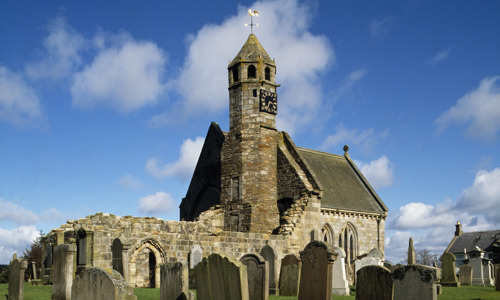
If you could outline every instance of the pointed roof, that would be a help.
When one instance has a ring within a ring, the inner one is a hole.
[[[256,36],[252,32],[249,36],[247,40],[241,49],[235,57],[230,64],[230,66],[234,65],[240,61],[254,61],[263,60],[264,62],[273,64],[274,62],[267,53],[258,40]]]

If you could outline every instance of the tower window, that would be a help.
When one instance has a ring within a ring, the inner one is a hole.
[[[257,89],[253,89],[253,97],[257,97]]]
[[[233,177],[231,180],[231,201],[236,202],[239,200],[239,177]]]
[[[248,76],[246,77],[251,78],[256,78],[256,67],[254,65],[250,65],[248,68]]]
[[[265,80],[270,81],[271,79],[271,72],[269,67],[266,67],[265,70]]]
[[[238,71],[238,67],[237,69],[236,67],[232,69],[233,81],[233,82],[237,82],[239,80]]]

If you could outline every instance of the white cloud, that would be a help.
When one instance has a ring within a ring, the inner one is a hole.
[[[477,89],[470,92],[459,99],[457,103],[448,110],[440,115],[435,122],[440,133],[453,124],[469,124],[466,133],[467,136],[489,140],[493,140],[500,129],[500,86],[499,84],[500,76],[489,78],[484,78]]]
[[[456,221],[461,221],[463,231],[468,232],[492,230],[497,229],[500,224],[500,214],[497,208],[500,200],[500,188],[498,184],[500,180],[500,167],[489,172],[482,170],[477,173],[472,186],[464,190],[455,202],[449,199],[435,205],[418,202],[410,203],[400,207],[399,212],[389,215],[386,228],[387,240],[388,242],[386,252],[395,257],[397,250],[408,246],[396,241],[398,236],[412,236],[416,243],[415,247],[421,249],[425,248],[437,253],[442,252],[451,240],[455,230]]]
[[[378,159],[370,162],[371,163],[366,164],[356,161],[356,165],[360,168],[360,170],[367,179],[374,189],[378,189],[379,188],[392,186],[394,181],[394,169],[391,162],[386,156],[383,156]]]
[[[444,49],[440,51],[432,58],[427,62],[432,65],[436,65],[442,62],[448,58],[451,51],[452,49],[453,51],[454,46]]]
[[[165,86],[162,82],[162,77],[165,69],[166,55],[156,44],[148,41],[137,41],[125,33],[118,36],[110,36],[100,35],[95,38],[95,42],[98,49],[98,54],[90,65],[86,65],[82,71],[75,74],[71,91],[73,105],[80,108],[89,108],[97,106],[108,106],[121,112],[126,113],[155,103],[164,90]]]
[[[35,224],[41,221],[47,221],[58,220],[62,218],[62,214],[58,210],[54,208],[49,209],[37,214],[32,211],[14,203],[8,201],[4,199],[0,198],[0,207],[2,208],[0,211],[0,221],[8,221],[13,222],[18,225],[30,225]]]
[[[127,174],[118,180],[118,185],[119,185],[124,188],[136,189],[140,189],[144,187],[145,186],[143,182],[139,179],[129,174]]]
[[[174,206],[175,202],[171,195],[167,193],[163,192],[158,192],[153,195],[149,195],[142,198],[138,201],[139,205],[139,211],[144,214],[154,214],[168,212],[178,208]]]
[[[377,134],[373,128],[366,129],[361,131],[358,129],[349,129],[344,126],[343,123],[339,123],[336,128],[334,134],[327,137],[324,141],[319,148],[325,150],[333,148],[339,146],[339,148],[345,144],[359,146],[365,151],[370,151],[380,140],[384,139],[387,135],[387,130],[383,132],[378,133]]]
[[[156,158],[150,158],[146,164],[146,170],[155,177],[161,179],[168,177],[176,177],[182,180],[187,180],[192,175],[197,163],[205,139],[197,136],[195,140],[188,139],[183,141],[180,151],[180,156],[178,161],[161,166]]]
[[[458,199],[454,209],[467,211],[472,214],[475,213],[480,213],[485,215],[488,221],[500,224],[500,211],[498,208],[500,201],[500,168],[496,168],[490,172],[483,170],[477,172],[472,186],[462,192]]]
[[[279,93],[280,110],[278,116],[278,124],[281,129],[292,131],[302,124],[312,121],[321,107],[321,87],[317,79],[319,74],[327,69],[335,60],[334,50],[325,36],[314,35],[308,31],[311,20],[311,14],[309,6],[293,1],[277,1],[255,2],[251,7],[260,11],[258,22],[264,30],[255,29],[255,33],[270,56],[276,58],[277,70],[277,83],[282,84]],[[189,112],[220,111],[228,106],[227,75],[226,65],[232,60],[246,40],[246,35],[243,30],[242,24],[248,22],[248,7],[240,6],[238,10],[238,14],[227,19],[220,25],[211,24],[205,26],[194,35],[190,36],[188,43],[188,53],[177,82],[177,92],[185,97],[185,106],[189,108]]]
[[[21,75],[12,72],[0,65],[0,119],[12,124],[22,126],[47,126],[46,122],[46,118],[43,111],[38,97],[35,91],[26,83]]]
[[[15,253],[20,257],[25,249],[29,247],[33,240],[39,235],[39,231],[33,226],[21,226],[16,228],[8,230],[6,229],[0,228],[0,239],[1,243],[0,248],[0,264],[8,264],[12,258],[14,253]]]
[[[372,39],[376,39],[383,38],[389,31],[392,24],[392,18],[390,17],[386,17],[382,19],[375,19],[371,21],[369,25],[369,29]]]
[[[48,30],[48,35],[43,42],[45,49],[45,55],[40,61],[27,64],[25,68],[26,74],[33,79],[46,78],[59,79],[71,75],[82,62],[80,53],[85,46],[86,42],[83,37],[70,26],[66,22],[65,18],[58,17],[49,21]]]

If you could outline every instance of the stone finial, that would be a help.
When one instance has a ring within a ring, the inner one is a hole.
[[[349,146],[348,145],[344,145],[343,149],[345,153],[344,152],[345,155],[348,154]]]

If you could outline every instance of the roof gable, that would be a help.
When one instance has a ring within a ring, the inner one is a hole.
[[[500,237],[500,230],[495,230],[493,231],[488,231],[470,232],[464,233],[456,238],[454,243],[448,250],[447,252],[452,253],[464,253],[464,248],[468,252],[472,251],[475,246],[476,246],[487,252],[493,252],[493,245]]]
[[[340,209],[376,213],[386,213],[388,209],[352,161],[348,156],[337,155],[304,148],[297,147],[297,151],[307,167],[321,187],[323,191],[321,202],[322,208]]]

